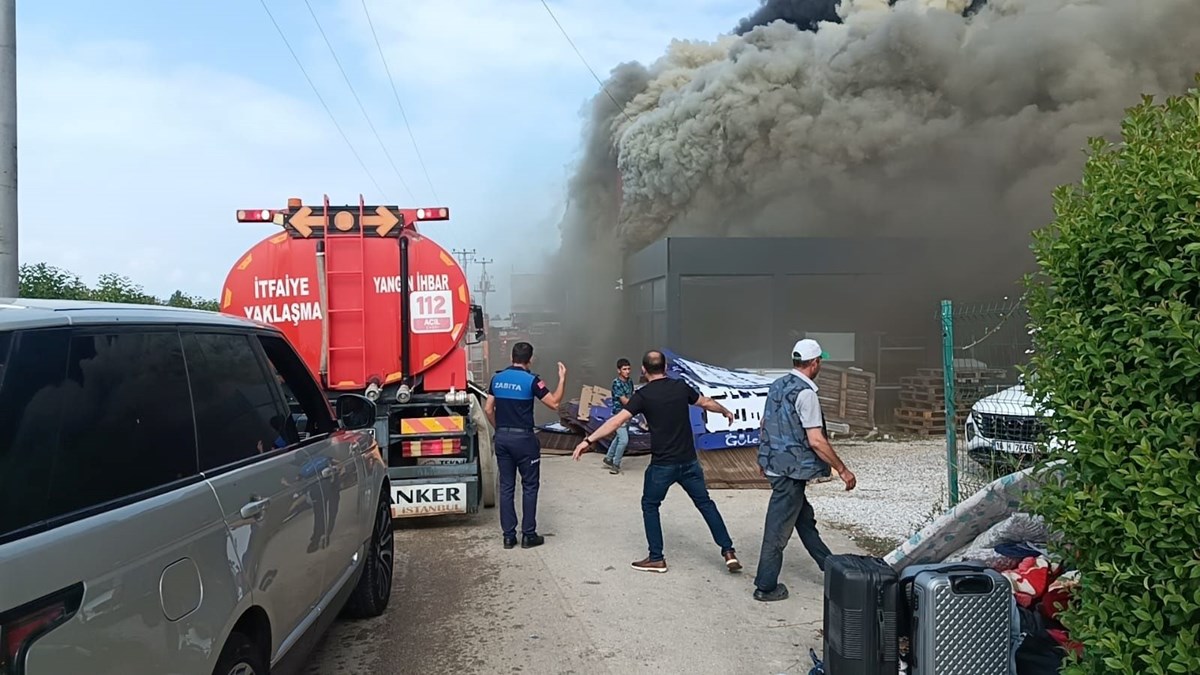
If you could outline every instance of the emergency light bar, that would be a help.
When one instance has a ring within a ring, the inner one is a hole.
[[[267,209],[255,209],[253,210],[237,210],[237,218],[238,222],[272,222],[276,211]]]
[[[444,207],[437,208],[419,208],[415,210],[416,220],[424,221],[445,220],[449,219],[448,209]]]
[[[396,236],[405,229],[415,230],[415,223],[423,221],[449,221],[449,209],[444,207],[401,208],[396,206],[367,206],[360,194],[357,214],[351,206],[332,207],[326,194],[321,207],[305,206],[300,198],[288,198],[287,209],[253,209],[237,211],[237,221],[244,223],[274,223],[297,235],[307,238],[315,231],[333,226],[341,232],[357,231],[362,232],[370,231],[381,237]]]
[[[269,209],[254,209],[250,210],[237,210],[237,222],[273,222],[277,214],[287,212],[283,210]],[[437,221],[449,219],[449,209],[444,207],[434,207],[432,208],[420,208],[413,210],[401,209],[402,213],[406,211],[415,213],[415,220],[422,221]]]

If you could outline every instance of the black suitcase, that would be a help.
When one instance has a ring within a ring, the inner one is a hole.
[[[897,623],[899,617],[900,595],[897,573],[883,559],[854,555],[835,555],[827,558],[824,589],[824,668],[829,675],[896,675],[899,668],[899,655]]]

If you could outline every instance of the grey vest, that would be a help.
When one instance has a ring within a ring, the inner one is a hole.
[[[817,455],[810,445],[796,408],[796,400],[800,391],[813,388],[793,372],[774,381],[770,386],[765,404],[758,456],[759,465],[764,469],[776,474],[798,480],[810,480],[831,475],[831,467]],[[822,417],[822,432],[828,437]]]

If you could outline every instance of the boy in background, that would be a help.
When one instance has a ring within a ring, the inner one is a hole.
[[[622,358],[617,361],[617,376],[612,382],[611,392],[613,404],[612,409],[614,415],[622,411],[628,403],[634,392],[634,386],[631,379],[631,364],[628,359]],[[619,474],[621,461],[629,442],[629,430],[627,424],[622,424],[616,431],[615,438],[611,443],[603,463],[609,467],[610,474]]]

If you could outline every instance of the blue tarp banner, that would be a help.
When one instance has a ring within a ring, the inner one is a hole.
[[[717,450],[739,447],[753,447],[758,445],[762,404],[769,386],[774,378],[749,372],[732,370],[686,358],[670,350],[663,349],[668,359],[668,377],[686,381],[704,395],[719,401],[735,415],[735,421],[731,426],[723,416],[706,413],[695,406],[691,410],[692,427],[697,450]],[[591,407],[588,420],[584,426],[590,433],[612,416],[611,399],[606,399],[602,405]],[[648,436],[635,429],[631,434],[629,450],[636,453],[648,449]],[[600,443],[607,447],[607,438]]]

